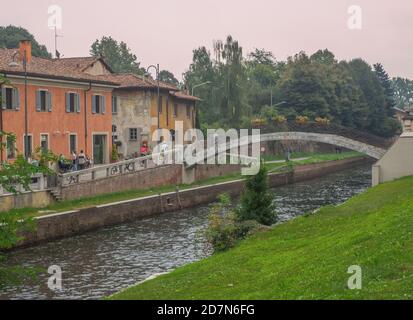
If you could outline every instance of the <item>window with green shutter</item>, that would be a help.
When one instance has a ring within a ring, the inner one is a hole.
[[[95,114],[105,114],[106,110],[106,97],[101,95],[93,95],[92,98],[92,113]]]
[[[73,93],[70,92],[66,93],[66,112],[71,113],[80,113],[80,95],[77,93]]]
[[[7,110],[19,110],[20,108],[20,100],[19,91],[17,88],[7,87],[3,87],[1,91],[1,103],[2,109]]]
[[[52,96],[50,92],[46,90],[37,90],[36,93],[36,111],[41,112],[51,112],[52,110]]]

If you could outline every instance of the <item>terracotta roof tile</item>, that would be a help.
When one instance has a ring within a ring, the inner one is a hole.
[[[79,71],[84,72],[87,68],[91,66],[97,61],[101,61],[110,72],[113,72],[110,67],[102,57],[72,57],[70,58],[66,58],[54,59],[56,63],[58,63],[66,67],[72,68]]]
[[[117,74],[103,75],[99,77],[108,81],[119,83],[120,85],[119,89],[150,89],[155,90],[157,87],[157,81],[151,78],[141,76],[133,74],[127,73]],[[160,81],[160,89],[168,90],[171,95],[183,100],[200,101],[200,99],[185,93],[185,92],[179,90],[176,86]]]
[[[180,92],[171,92],[171,96],[172,95],[180,99],[186,100],[197,101],[202,101],[199,98],[188,94],[182,91],[178,91]]]
[[[27,72],[29,76],[33,76],[45,78],[55,78],[65,80],[69,80],[86,82],[93,81],[91,82],[117,86],[118,83],[102,79],[98,76],[89,75],[81,71],[80,67],[76,69],[73,65],[73,61],[68,61],[71,59],[51,59],[35,57],[33,56],[30,63],[27,64]],[[13,74],[17,74],[22,75],[24,71],[22,63],[18,63],[18,66],[12,67],[9,65],[13,60],[13,56],[18,49],[0,49],[0,73]]]
[[[120,84],[120,88],[140,88],[153,89],[157,88],[157,81],[151,78],[138,75],[130,73],[113,73],[115,74],[104,75],[98,76],[102,79],[116,82]],[[160,88],[164,90],[175,91],[180,91],[177,87],[167,83],[160,81]]]

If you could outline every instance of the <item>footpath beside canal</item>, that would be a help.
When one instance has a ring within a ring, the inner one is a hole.
[[[244,179],[230,181],[191,188],[155,195],[100,205],[64,212],[36,217],[36,231],[23,234],[24,238],[18,245],[18,247],[33,245],[46,241],[67,237],[101,228],[107,226],[124,223],[151,216],[197,206],[215,201],[218,195],[225,192],[233,196],[239,195],[244,187]],[[275,187],[316,178],[334,172],[350,168],[369,162],[369,158],[363,157],[354,157],[346,159],[296,166],[292,171],[269,174],[269,182],[271,187]]]

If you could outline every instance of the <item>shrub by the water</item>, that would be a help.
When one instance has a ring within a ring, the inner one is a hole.
[[[262,162],[259,172],[256,175],[248,177],[246,181],[246,188],[241,198],[240,206],[236,210],[237,217],[239,221],[243,221],[254,220],[261,224],[269,226],[276,222],[277,218],[273,196],[269,191],[268,182],[268,170]]]
[[[208,242],[212,247],[215,252],[225,251],[233,247],[239,240],[243,239],[255,230],[259,228],[259,224],[255,221],[238,221],[237,217],[232,208],[230,198],[226,193],[218,197],[218,202],[211,206],[209,218],[209,224],[205,234]]]

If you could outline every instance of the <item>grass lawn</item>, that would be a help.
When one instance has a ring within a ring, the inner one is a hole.
[[[141,190],[132,190],[116,193],[107,194],[91,197],[54,203],[44,208],[32,208],[14,209],[8,212],[22,214],[25,216],[39,216],[84,208],[120,201],[128,200],[163,193],[171,192],[175,190],[176,186],[167,185],[165,186]],[[306,160],[294,162],[294,165],[299,165],[319,162],[339,160],[347,158],[361,156],[362,154],[355,152],[347,152],[340,154],[314,154],[307,159]],[[182,190],[194,187],[201,186],[245,178],[239,172],[238,172],[224,176],[209,178],[195,183],[191,185],[183,185],[177,186]],[[267,165],[270,171],[276,171],[285,167],[285,163],[272,163]]]
[[[294,299],[413,299],[413,176],[372,188],[337,207],[333,206],[324,207],[317,213],[300,217],[287,223],[279,225],[268,231],[259,233],[241,242],[233,249],[224,253],[217,254],[198,262],[179,268],[171,273],[128,289],[112,297],[114,299]],[[348,279],[351,275],[346,272],[351,265],[359,265],[362,269],[362,290],[348,290],[347,285]]]

